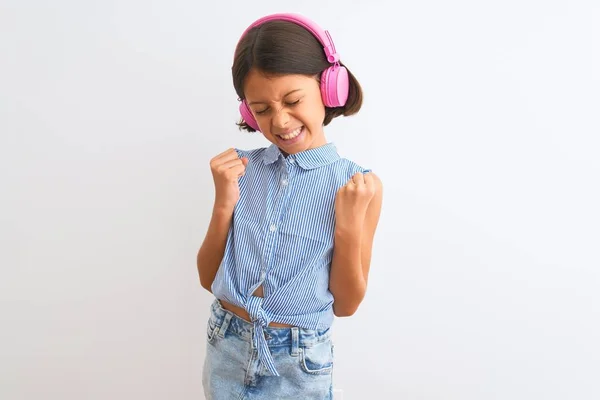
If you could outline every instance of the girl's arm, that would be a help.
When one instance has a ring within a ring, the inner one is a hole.
[[[236,149],[231,148],[211,159],[210,164],[215,186],[215,200],[211,219],[206,236],[197,254],[197,267],[201,285],[212,294],[211,287],[221,262],[224,256],[227,238],[233,217],[234,210],[240,196],[239,179],[244,174],[249,161],[247,157],[240,157]]]
[[[383,195],[383,187],[379,178],[372,173],[364,174],[358,174],[344,187],[340,191],[336,199],[336,222],[334,250],[330,276],[329,288],[334,297],[333,311],[336,316],[341,317],[353,315],[358,308],[366,293],[373,242],[380,215]]]
[[[211,287],[219,267],[224,255],[227,237],[231,223],[233,214],[233,210],[214,207],[210,223],[204,240],[197,254],[197,266],[201,285],[212,294]]]

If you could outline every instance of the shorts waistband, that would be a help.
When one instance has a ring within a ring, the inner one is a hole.
[[[269,347],[282,346],[292,346],[311,347],[317,344],[331,339],[331,332],[330,328],[318,330],[299,327],[263,327],[266,341]],[[247,341],[252,343],[254,331],[254,324],[223,308],[219,300],[215,299],[211,306],[211,311],[210,322],[216,329],[219,336],[224,337],[226,332],[233,334]]]

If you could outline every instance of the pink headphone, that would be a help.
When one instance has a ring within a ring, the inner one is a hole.
[[[331,66],[323,71],[321,75],[320,87],[322,99],[325,106],[330,107],[339,107],[344,106],[347,100],[349,91],[349,81],[347,69],[339,64],[339,57],[329,32],[321,29],[318,25],[307,18],[298,14],[284,13],[278,13],[265,16],[252,23],[243,33],[240,39],[244,37],[249,30],[266,22],[276,20],[281,20],[295,23],[311,32],[320,42],[323,46],[324,51]],[[258,124],[245,100],[242,100],[239,109],[241,116],[246,123],[255,130],[260,131]]]

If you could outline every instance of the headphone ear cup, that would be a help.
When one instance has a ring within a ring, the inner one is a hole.
[[[246,124],[257,131],[260,131],[258,124],[245,100],[242,100],[242,101],[239,107],[239,111],[242,117],[242,118],[246,123]]]
[[[341,107],[345,105],[347,101],[349,93],[349,78],[347,69],[344,66],[334,65],[322,71],[321,78],[321,82],[320,86],[322,98],[325,106],[333,108],[334,107]]]

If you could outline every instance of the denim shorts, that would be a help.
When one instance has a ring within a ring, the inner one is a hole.
[[[331,400],[333,391],[332,379],[333,367],[333,345],[330,329],[318,330],[311,330],[295,327],[290,328],[272,327],[264,328],[265,336],[279,375],[274,377],[258,359],[258,353],[253,343],[253,324],[222,308],[219,300],[215,299],[211,307],[211,314],[207,326],[207,344],[202,379],[202,383],[206,400],[282,400],[286,399],[319,400]]]

